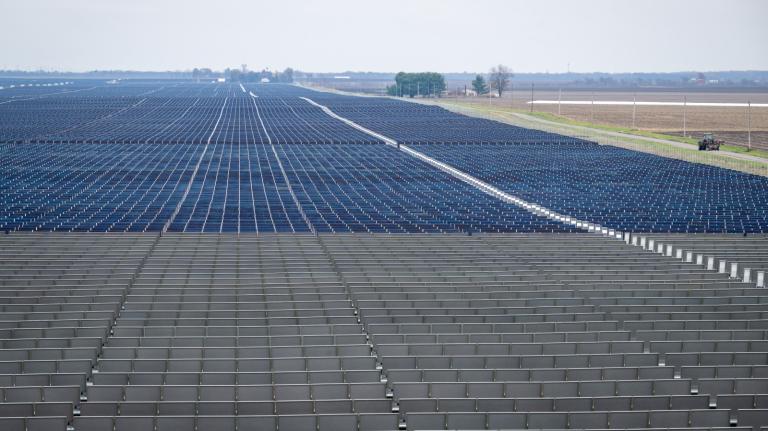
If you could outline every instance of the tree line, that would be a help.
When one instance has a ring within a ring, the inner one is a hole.
[[[478,95],[487,94],[491,91],[496,92],[500,98],[505,90],[508,88],[510,80],[514,75],[508,67],[501,64],[490,69],[488,84],[483,76],[478,74],[471,83],[473,89]]]
[[[238,69],[226,69],[224,73],[225,77],[228,81],[247,82],[259,82],[266,77],[270,82],[291,83],[295,80],[293,79],[294,71],[290,66],[283,71],[270,71],[265,69],[260,71],[246,71],[244,72]]]
[[[445,80],[442,74],[431,72],[413,73],[399,72],[395,77],[395,84],[386,87],[386,94],[400,97],[407,96],[412,98],[416,96],[426,96],[431,97],[435,96],[439,97],[446,88]]]
[[[417,96],[426,97],[440,97],[446,88],[445,79],[442,74],[433,72],[412,73],[400,72],[395,77],[395,84],[386,86],[386,95],[401,97],[407,96],[412,98]],[[488,80],[482,75],[478,74],[471,83],[473,89],[478,95],[487,94],[493,90],[500,98],[508,87],[511,79],[514,76],[509,67],[500,64],[491,68],[488,76]]]
[[[245,71],[238,69],[233,69],[227,68],[224,72],[224,76],[228,81],[245,82],[259,82],[265,78],[272,82],[292,83],[294,80],[294,70],[289,67],[281,71],[270,71],[265,69],[260,71]],[[193,79],[207,79],[221,77],[220,72],[215,72],[208,68],[195,68],[192,72]]]

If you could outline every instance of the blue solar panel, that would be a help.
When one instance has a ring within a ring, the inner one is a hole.
[[[383,144],[359,145],[342,144],[315,146],[290,144],[277,147],[280,157],[285,160],[289,178],[300,203],[314,227],[321,232],[333,231],[409,233],[433,233],[458,232],[470,229],[477,232],[556,232],[569,230],[565,226],[533,215],[517,207],[507,205],[463,182],[447,175],[404,153]]]
[[[0,229],[29,230],[102,231],[159,231],[182,196],[183,186],[191,175],[193,166],[202,149],[193,144],[162,144],[142,145],[120,144],[5,144],[0,162],[0,207]]]
[[[571,216],[621,230],[656,232],[768,232],[768,182],[766,178],[619,149],[573,138],[458,115],[440,108],[384,98],[350,97],[279,84],[248,85],[162,81],[129,81],[114,85],[96,81],[78,81],[68,86],[28,88],[0,99],[0,204],[0,229],[23,230],[131,231],[258,232],[512,232],[567,231],[571,228],[509,205],[332,117],[299,97],[309,97],[351,120],[449,164],[517,196]]]
[[[561,144],[543,143],[532,145],[423,144],[414,146],[418,150],[455,166],[506,191],[559,212],[619,230],[642,232],[678,232],[699,233],[710,232],[768,232],[768,178],[700,164],[690,163],[588,142],[576,144]]]
[[[505,191],[558,212],[615,229],[642,232],[768,232],[768,178],[711,166],[686,162],[587,141],[456,114],[435,106],[427,106],[384,98],[362,98],[323,93],[308,93],[310,97],[341,115],[466,172]]]
[[[498,200],[335,119],[298,97],[308,91],[288,86],[251,86],[260,96],[254,98],[237,85],[142,82],[92,88],[83,85],[80,94],[57,94],[12,102],[1,108],[14,114],[5,120],[14,125],[2,131],[5,156],[0,164],[3,209],[0,228],[15,230],[139,231],[236,232],[534,232],[571,231],[570,227],[539,217]]]
[[[258,144],[213,143],[204,158],[200,169],[192,184],[188,197],[170,227],[169,231],[204,232],[310,232],[309,227],[304,221],[288,190],[275,158],[269,146]]]

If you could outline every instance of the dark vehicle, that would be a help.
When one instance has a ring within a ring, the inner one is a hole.
[[[698,143],[699,147],[699,151],[719,151],[721,145],[724,144],[724,141],[715,139],[712,133],[705,133],[703,138]]]

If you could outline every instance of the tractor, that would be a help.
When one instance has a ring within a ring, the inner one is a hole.
[[[702,139],[698,142],[698,146],[699,151],[719,151],[721,145],[724,144],[724,141],[715,139],[713,133],[705,133]]]

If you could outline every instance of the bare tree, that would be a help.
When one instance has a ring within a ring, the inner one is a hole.
[[[490,78],[489,80],[492,88],[498,92],[498,96],[501,97],[503,93],[506,89],[509,84],[509,80],[514,76],[509,68],[506,66],[500,64],[490,69]]]

